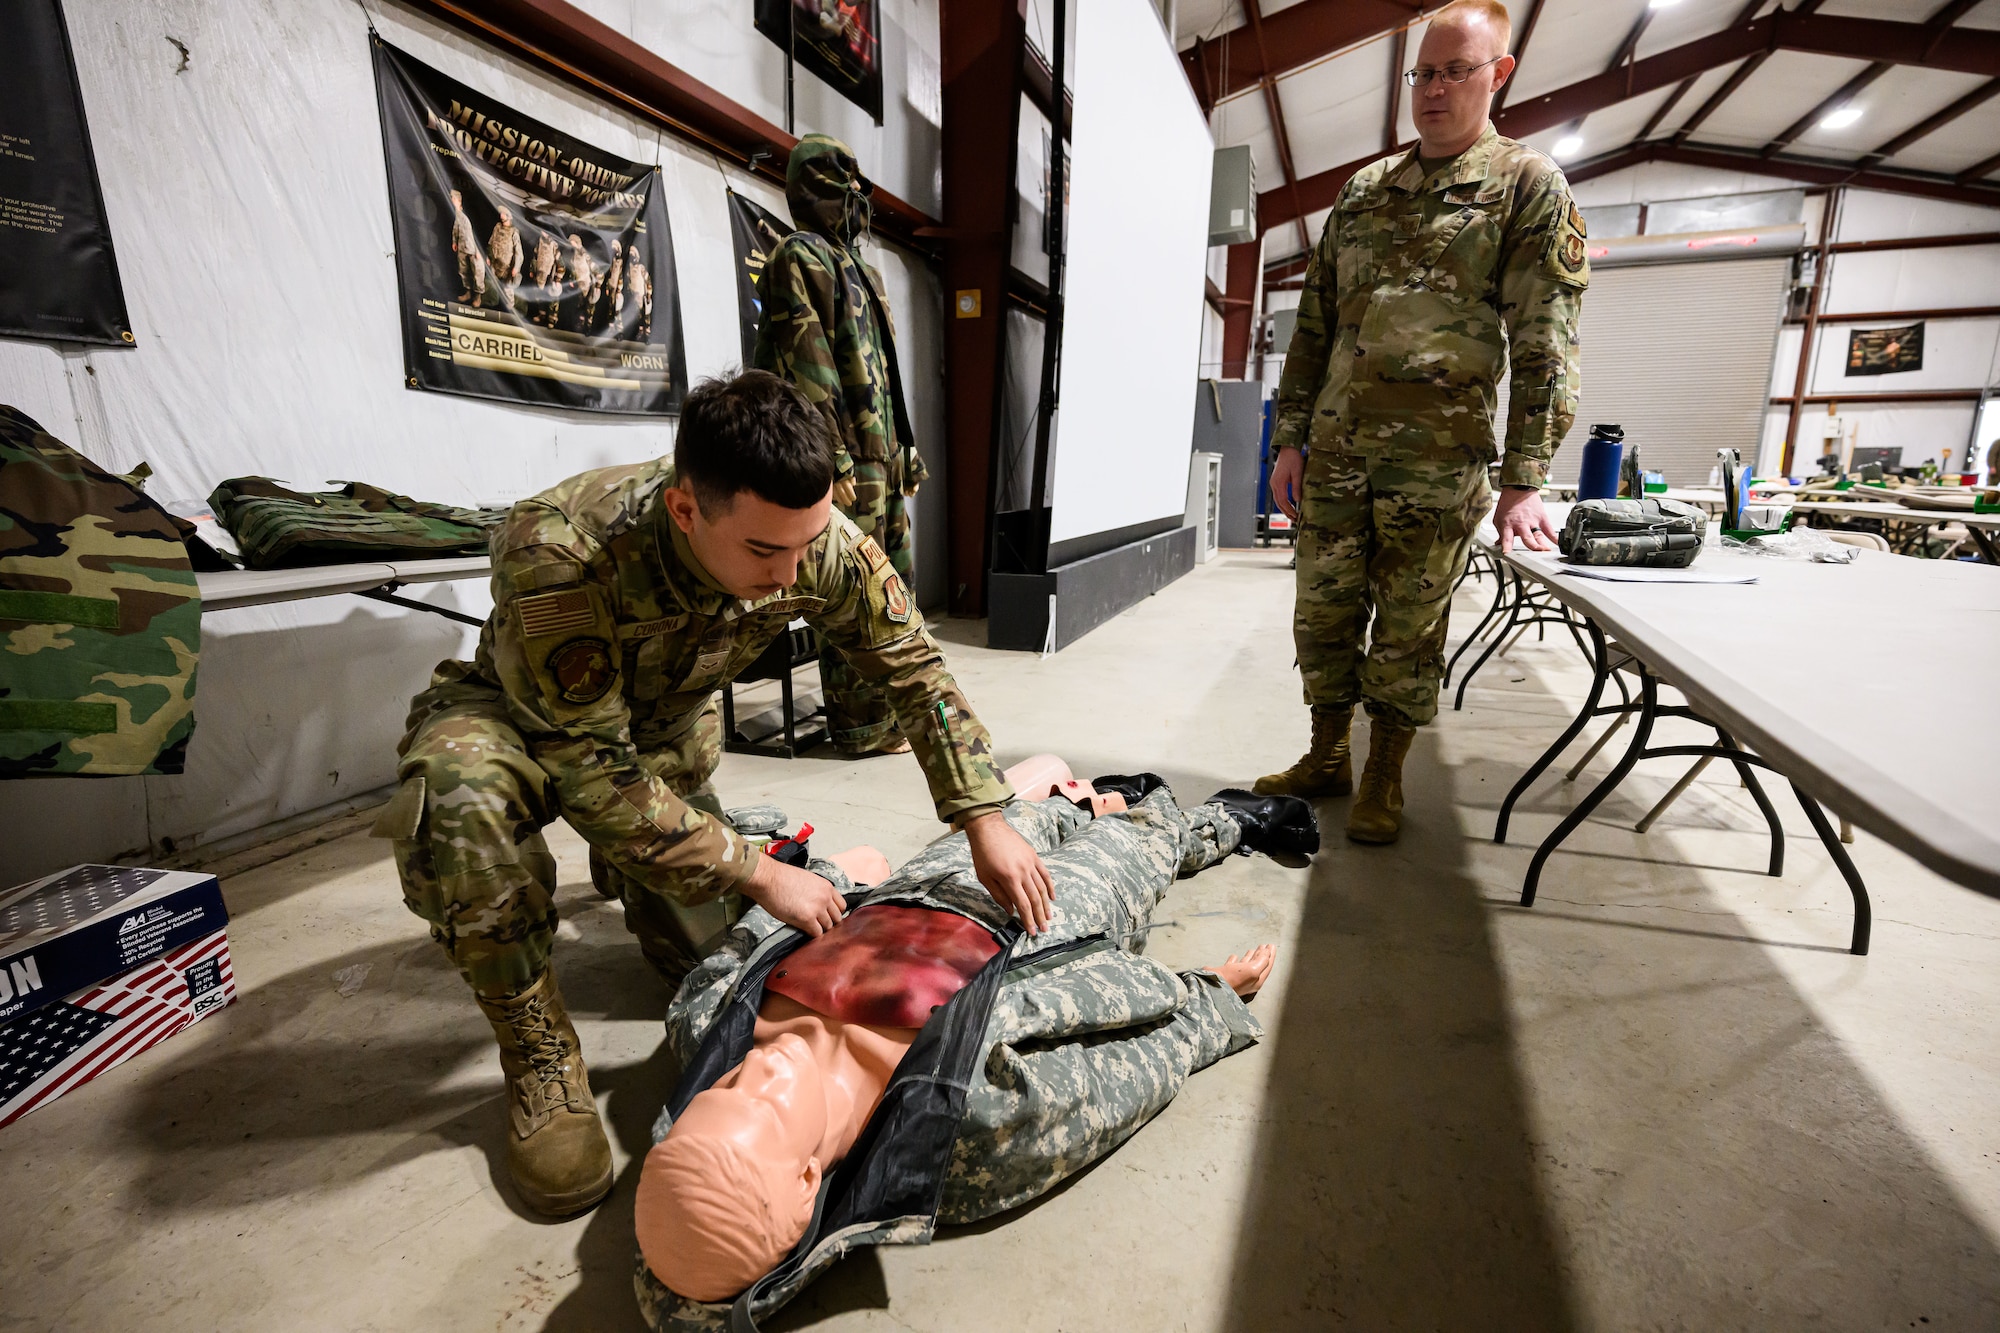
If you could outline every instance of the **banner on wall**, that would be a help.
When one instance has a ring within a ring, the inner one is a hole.
[[[408,386],[548,406],[632,414],[677,413],[688,385],[674,256],[661,171],[593,148],[436,71],[374,37],[374,64],[388,173]]]
[[[0,81],[0,257],[0,336],[124,346],[134,342],[94,162],[83,103],[59,0],[21,0],[5,6],[9,74]]]
[[[1848,356],[1845,374],[1849,377],[1878,375],[1921,370],[1923,363],[1924,322],[1893,328],[1850,331]]]
[[[727,193],[735,258],[743,366],[748,367],[754,358],[761,312],[758,283],[770,255],[793,230],[782,218],[732,190]]]
[[[883,98],[878,0],[755,0],[754,21],[756,28],[783,49],[790,48],[795,62],[869,113],[878,127],[883,123]]]

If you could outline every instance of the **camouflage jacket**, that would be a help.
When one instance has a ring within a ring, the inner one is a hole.
[[[688,806],[640,763],[641,754],[667,747],[691,728],[718,689],[749,666],[794,619],[802,617],[864,674],[884,685],[920,761],[942,821],[1006,801],[1013,794],[993,762],[990,736],[960,691],[910,594],[879,548],[837,512],[802,560],[796,585],[750,604],[722,590],[701,567],[659,498],[673,478],[670,462],[656,461],[586,472],[516,505],[492,539],[494,608],[482,630],[476,666],[457,670],[500,687],[529,751],[550,777],[565,818],[624,872],[645,885],[657,882],[652,870],[714,869],[702,902],[741,885],[755,867],[753,849],[726,824]]]
[[[850,908],[885,903],[921,905],[977,920],[1002,942],[1001,954],[932,1017],[906,1055],[855,1154],[831,1173],[812,1231],[788,1259],[735,1302],[752,1321],[768,1316],[844,1255],[863,1245],[927,1243],[938,1225],[971,1223],[1029,1202],[1117,1147],[1172,1101],[1187,1076],[1259,1041],[1263,1029],[1241,999],[1211,971],[1175,971],[1136,952],[1149,922],[1131,909],[1156,897],[1150,888],[1229,857],[1241,833],[1218,806],[1181,811],[1162,787],[1127,814],[1098,821],[1061,799],[1009,805],[1006,818],[1049,863],[1058,883],[1056,914],[1044,935],[1028,940],[977,881],[963,835],[938,840],[880,885],[857,892],[839,868],[819,860],[810,867],[846,893]],[[686,1073],[653,1129],[658,1142],[693,1095],[740,1061],[750,1044],[766,977],[806,937],[754,907],[680,987],[666,1015],[668,1044]],[[666,1333],[707,1333],[740,1328],[729,1303],[698,1303],[670,1291],[640,1259],[634,1285],[648,1326]]]
[[[112,475],[63,444],[13,407],[0,406],[0,778],[34,776],[180,774],[191,734],[201,636],[199,590],[181,534],[167,514],[124,479]]]
[[[826,414],[835,431],[837,472],[847,476],[856,460],[884,462],[900,458],[902,485],[921,483],[929,474],[904,426],[899,428],[892,366],[894,330],[878,277],[851,249],[812,232],[802,231],[791,234],[769,257],[759,281],[761,313],[754,364],[792,382]]]
[[[1510,391],[1502,485],[1545,485],[1551,458],[1574,419],[1580,386],[1577,318],[1589,275],[1584,224],[1560,170],[1541,153],[1498,135],[1492,126],[1446,168],[1426,178],[1415,150],[1365,167],[1342,189],[1309,264],[1279,390],[1273,447],[1327,447],[1370,456],[1492,462],[1498,376],[1509,365]]]

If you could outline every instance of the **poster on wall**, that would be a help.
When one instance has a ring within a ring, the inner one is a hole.
[[[878,127],[884,122],[878,0],[754,0],[755,28],[783,49],[789,47],[796,63],[869,113]]]
[[[510,401],[625,414],[670,414],[678,411],[688,385],[675,265],[661,170],[614,156],[540,123],[372,38],[394,231],[408,386]]]
[[[18,0],[0,10],[7,17],[8,73],[0,82],[0,266],[0,335],[55,341],[123,345],[134,343],[94,162],[82,98],[59,0]]]
[[[753,362],[761,312],[758,283],[770,255],[793,230],[786,222],[770,211],[732,190],[727,193],[735,258],[743,366],[748,367]]]
[[[1892,329],[1850,330],[1846,377],[1869,376],[1920,370],[1923,364],[1924,322]]]

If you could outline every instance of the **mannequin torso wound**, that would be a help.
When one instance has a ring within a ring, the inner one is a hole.
[[[859,908],[831,930],[788,955],[766,982],[766,993],[783,996],[816,1013],[842,1021],[876,1027],[916,1029],[926,1024],[934,1007],[943,1005],[972,979],[1001,948],[987,928],[955,913],[914,906],[883,904]]]

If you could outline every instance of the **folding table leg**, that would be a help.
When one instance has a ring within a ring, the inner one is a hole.
[[[1529,866],[1520,902],[1522,906],[1531,906],[1535,900],[1540,874],[1550,855],[1627,776],[1645,749],[1652,729],[1657,707],[1657,686],[1653,674],[1642,669],[1640,710],[1631,743],[1617,765],[1564,819],[1539,846]]]
[[[1855,913],[1850,952],[1856,955],[1866,955],[1869,950],[1872,921],[1871,905],[1863,880],[1817,802],[1793,783],[1792,788],[1800,804],[1849,888],[1854,901]]]
[[[1750,792],[1767,822],[1772,841],[1768,872],[1770,876],[1776,877],[1782,874],[1785,850],[1783,826],[1774,807],[1754,773],[1754,766],[1742,760],[1731,759],[1744,785]],[[1717,737],[1726,750],[1740,752],[1741,748],[1728,733],[1716,726]]]
[[[1488,626],[1503,609],[1508,583],[1505,568],[1496,567],[1495,574],[1496,587],[1493,602],[1471,634],[1462,642],[1449,661],[1442,682],[1444,686],[1449,687],[1453,673],[1460,658],[1472,644],[1484,634]]]
[[[1594,621],[1585,620],[1592,639],[1593,682],[1583,707],[1558,739],[1536,760],[1511,789],[1499,810],[1494,841],[1504,844],[1513,807],[1528,788],[1579,735],[1595,712],[1610,672],[1608,665],[1608,650],[1601,631]]]
[[[1512,587],[1514,594],[1506,622],[1460,681],[1455,694],[1454,711],[1462,709],[1464,693],[1471,679],[1492,655],[1519,619],[1521,610],[1526,598],[1525,582],[1520,575],[1509,567],[1503,566],[1503,571]]]

